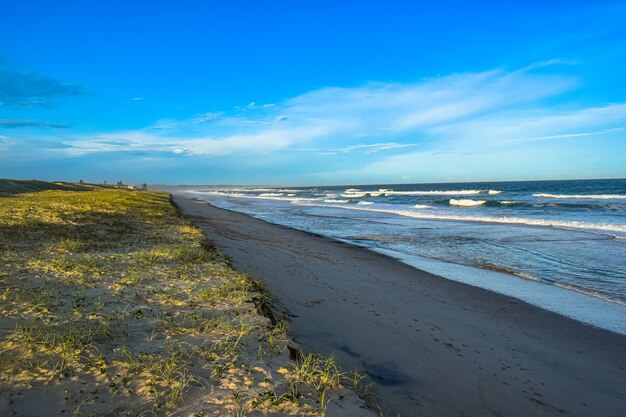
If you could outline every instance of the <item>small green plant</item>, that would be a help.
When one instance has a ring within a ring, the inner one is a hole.
[[[295,362],[292,372],[289,376],[290,390],[291,396],[297,399],[305,396],[310,398],[311,394],[317,398],[316,404],[319,411],[324,415],[328,405],[333,399],[327,394],[331,390],[340,387],[343,375],[338,369],[333,356],[328,357],[312,354],[304,355],[299,361]]]
[[[143,278],[137,271],[131,270],[129,271],[125,271],[122,275],[121,279],[117,282],[121,286],[135,286],[139,285],[143,280]]]

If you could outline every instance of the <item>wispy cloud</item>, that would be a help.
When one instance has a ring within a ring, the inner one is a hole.
[[[518,145],[529,142],[572,138],[619,132],[626,123],[626,104],[614,104],[598,107],[591,107],[579,109],[573,109],[568,106],[561,108],[557,106],[543,107],[495,113],[487,116],[465,121],[461,123],[452,123],[436,127],[430,131],[431,135],[444,139],[447,146],[451,148],[476,147],[492,147]]]
[[[34,120],[12,119],[0,119],[0,128],[8,128],[10,129],[27,127],[38,128],[66,129],[71,127],[69,125],[61,123],[55,123],[38,121]]]
[[[52,107],[57,99],[65,97],[87,94],[84,88],[75,84],[63,83],[54,79],[35,73],[29,72],[18,66],[0,57],[0,106],[15,106],[24,108],[39,107]]]
[[[214,121],[219,118],[223,116],[223,112],[208,112],[203,114],[199,115],[191,120],[192,123],[205,123]]]
[[[430,140],[437,135],[436,129],[444,126],[467,123],[477,118],[535,104],[569,90],[575,85],[575,80],[557,75],[537,75],[523,71],[494,70],[481,73],[453,75],[425,80],[411,84],[387,84],[373,83],[353,88],[326,88],[307,93],[273,106],[258,105],[253,102],[233,112],[209,112],[184,120],[162,120],[140,131],[108,133],[97,137],[75,137],[67,142],[77,153],[84,153],[115,150],[124,151],[127,147],[96,146],[102,136],[129,137],[132,149],[161,150],[185,149],[187,155],[224,155],[236,152],[257,153],[307,147],[334,152],[349,152],[357,150],[373,153],[379,150],[397,150]]]
[[[337,149],[336,152],[349,153],[355,151],[362,151],[366,154],[375,153],[379,151],[399,149],[413,147],[418,145],[416,144],[403,144],[391,142],[386,143],[361,144],[348,146],[341,148]]]
[[[306,158],[316,158],[309,173],[322,172],[348,176],[348,172],[396,172],[398,180],[406,175],[416,179],[418,169],[437,168],[431,161],[448,161],[461,171],[470,153],[483,152],[513,156],[511,149],[527,144],[560,140],[581,140],[621,134],[626,124],[626,103],[583,107],[566,98],[580,85],[576,78],[550,71],[567,63],[555,60],[531,65],[521,70],[508,71],[499,69],[478,73],[463,73],[422,80],[414,83],[372,83],[350,88],[329,87],[309,92],[276,104],[260,105],[253,102],[231,110],[207,112],[184,119],[163,119],[143,129],[92,134],[73,133],[60,139],[63,146],[49,151],[48,155],[82,156],[101,153],[114,154],[139,152],[174,158],[210,158],[219,156],[221,161],[234,160],[232,165],[242,169],[248,166],[272,166],[277,163],[303,165]],[[327,167],[338,165],[339,159],[346,169],[332,171]],[[501,164],[494,155],[493,164]]]
[[[519,139],[510,141],[511,143],[518,142],[523,142],[540,141],[551,140],[566,139],[584,137],[603,135],[619,132],[626,130],[626,128],[622,127],[617,128],[605,129],[597,131],[562,134],[553,135]]]

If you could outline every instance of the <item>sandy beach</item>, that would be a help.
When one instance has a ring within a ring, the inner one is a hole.
[[[245,215],[218,208],[179,194],[175,201],[232,260],[235,267],[263,280],[281,310],[291,318],[290,331],[305,350],[335,355],[343,369],[357,369],[368,372],[374,380],[383,410],[390,415],[417,416],[621,416],[626,408],[626,337],[591,327],[511,298],[432,275],[366,249],[265,222]]]

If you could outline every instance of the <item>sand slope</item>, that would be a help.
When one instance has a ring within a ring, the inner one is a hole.
[[[392,415],[413,416],[622,416],[626,409],[626,337],[590,327],[510,298],[431,275],[365,249],[268,223],[177,195],[176,201],[211,237],[219,248],[231,256],[235,266],[263,279],[280,304],[292,317],[291,330],[306,349],[336,354],[343,368],[357,367],[368,371],[376,381],[384,409]]]

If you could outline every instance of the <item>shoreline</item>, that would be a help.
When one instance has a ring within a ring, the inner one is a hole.
[[[281,307],[293,317],[291,327],[303,348],[335,355],[344,369],[356,368],[368,370],[376,383],[385,411],[404,415],[551,415],[556,409],[575,415],[614,415],[623,408],[626,394],[626,336],[599,329],[507,296],[430,274],[367,248],[274,224],[177,195],[176,199],[183,211],[207,231],[218,247],[231,256],[236,267],[263,279]],[[456,392],[453,402],[448,397],[450,392]],[[394,274],[392,280],[380,279]]]
[[[245,215],[277,227],[293,230],[337,242],[359,247],[390,258],[421,271],[435,275],[441,278],[457,282],[517,300],[595,328],[626,336],[626,304],[617,300],[578,289],[530,279],[515,273],[515,271],[507,272],[495,269],[485,268],[418,256],[410,256],[396,250],[374,247],[345,239],[328,236],[319,233],[274,222],[243,212],[217,206],[206,200],[195,196],[195,192],[184,191],[182,195],[201,202],[207,202],[217,208]],[[521,224],[515,227],[536,229],[546,227],[537,225]],[[573,229],[566,229],[575,232],[607,235],[605,233]],[[613,319],[608,318],[624,316],[625,320]],[[442,218],[441,222],[453,222],[455,221]],[[486,223],[493,226],[499,223]]]
[[[358,203],[353,206],[348,207],[330,203],[322,205],[303,203],[301,206],[333,208],[343,210],[351,210],[376,213],[379,212],[394,214],[401,217],[411,218],[419,220],[443,222],[449,222],[453,223],[458,222],[473,224],[474,223],[492,225],[506,225],[518,227],[538,228],[542,229],[548,227],[560,230],[599,235],[621,240],[626,238],[626,229],[604,228],[602,224],[596,225],[601,227],[594,227],[590,224],[583,227],[570,224],[566,221],[564,225],[558,220],[544,220],[551,223],[541,224],[542,219],[538,219],[519,217],[509,217],[504,219],[509,221],[500,221],[499,218],[477,218],[449,215],[424,214],[416,212],[412,215],[402,214],[403,209],[368,209],[367,206],[363,207],[359,207]],[[180,191],[182,194],[202,194],[205,192],[190,190]],[[266,197],[250,196],[241,197],[237,198],[258,199],[265,200],[274,198]],[[276,197],[275,199],[282,201],[287,201],[282,197]],[[172,189],[165,187],[164,190],[172,191]]]

